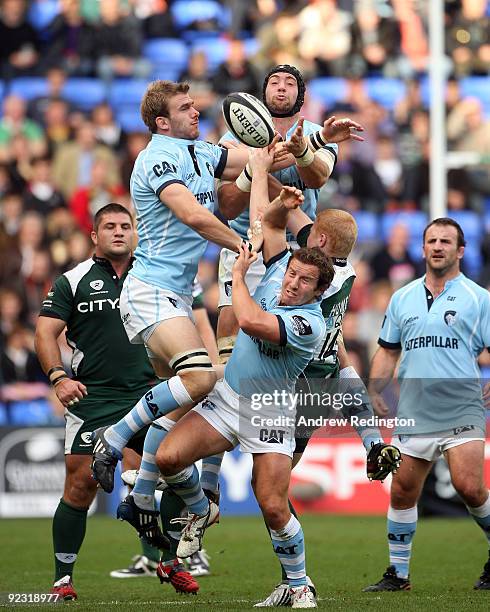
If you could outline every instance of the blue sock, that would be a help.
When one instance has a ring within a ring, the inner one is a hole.
[[[273,548],[288,578],[289,585],[293,587],[299,586],[307,584],[306,576],[305,559],[304,537],[301,525],[295,516],[292,514],[290,519],[284,527],[278,530],[270,529],[270,532]]]
[[[202,459],[202,468],[200,481],[202,488],[210,491],[214,493],[219,493],[219,475],[221,464],[223,459],[224,453],[215,455]]]
[[[152,510],[155,508],[154,499],[154,495],[157,483],[160,473],[156,464],[155,455],[161,443],[174,423],[168,419],[170,425],[169,429],[156,424],[152,424],[147,433],[145,438],[141,463],[138,476],[133,490],[131,494],[138,506],[144,509]]]
[[[167,483],[172,490],[176,494],[184,501],[188,508],[189,512],[199,515],[205,515],[208,511],[209,503],[202,489],[200,482],[199,473],[195,465],[193,465],[172,476],[164,476]]]
[[[467,506],[468,511],[476,522],[481,528],[484,532],[490,548],[490,491],[487,500],[481,506],[477,507],[471,507]]]
[[[187,393],[179,377],[175,376],[169,380],[160,383],[147,392],[132,409],[128,414],[115,424],[108,428],[105,433],[106,440],[114,448],[121,452],[132,436],[148,424],[152,422],[156,419],[167,414],[180,406],[192,403],[191,399]]]
[[[411,554],[412,540],[416,530],[418,514],[416,506],[412,508],[400,510],[395,509],[389,506],[387,518],[387,523],[389,554],[389,564],[395,567],[396,573],[399,578],[408,578],[409,574],[409,566]]]

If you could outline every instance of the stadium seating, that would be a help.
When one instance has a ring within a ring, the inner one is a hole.
[[[484,229],[483,223],[481,217],[475,212],[467,210],[463,210],[461,211],[449,211],[448,216],[456,221],[462,228],[467,242],[475,242],[479,243]]]
[[[129,107],[132,109],[139,106],[148,84],[147,81],[136,79],[121,79],[113,82],[110,89],[108,97],[109,102],[115,111]]]
[[[394,225],[400,223],[404,224],[409,231],[410,236],[410,240],[417,240],[419,244],[420,244],[423,231],[428,222],[426,214],[418,211],[412,212],[398,212],[386,213],[382,216],[381,223],[381,238],[386,241]]]
[[[479,99],[482,103],[485,115],[488,117],[490,116],[490,80],[488,76],[474,76],[463,78],[460,83],[460,88],[462,97],[473,97]]]
[[[7,408],[5,404],[4,403],[0,403],[0,426],[4,426],[8,425],[8,417]]]
[[[13,425],[23,425],[27,426],[36,425],[44,425],[51,424],[53,421],[52,409],[50,403],[46,400],[34,400],[30,401],[24,401],[12,402],[9,407],[10,419],[10,423]]]
[[[85,78],[69,78],[66,82],[63,88],[62,95],[66,99],[82,110],[90,110],[95,106],[105,101],[106,97],[106,87],[102,82],[97,79]]]
[[[151,39],[145,43],[143,49],[143,55],[152,62],[154,69],[153,77],[171,80],[176,80],[180,74],[187,66],[189,51],[185,43],[178,39],[168,38]]]
[[[405,95],[406,88],[403,81],[396,79],[371,77],[364,80],[367,94],[372,100],[377,102],[387,109],[393,109],[398,101]]]
[[[17,95],[28,101],[34,98],[47,95],[48,91],[48,87],[46,79],[39,77],[21,77],[13,80],[10,85],[9,93]]]
[[[178,0],[171,5],[171,12],[175,26],[180,30],[191,29],[192,24],[197,21],[209,21],[213,20],[218,24],[220,29],[225,29],[229,27],[231,20],[231,15],[229,10],[221,4],[213,0]]]
[[[324,77],[320,78],[312,79],[308,84],[307,88],[309,93],[323,103],[327,107],[332,105],[342,100],[345,96],[347,91],[346,82],[343,78],[332,78]]]
[[[361,242],[375,241],[379,240],[379,230],[378,217],[375,213],[367,211],[357,211],[354,215],[358,228],[358,241]]]
[[[123,131],[127,133],[138,132],[146,132],[148,128],[145,125],[142,120],[139,108],[138,106],[133,108],[127,107],[120,110],[116,110],[116,119]]]
[[[47,27],[60,11],[59,0],[34,0],[31,4],[28,13],[28,21],[35,29],[40,31]]]
[[[230,41],[218,38],[212,37],[210,38],[201,38],[194,43],[191,48],[193,53],[197,51],[204,52],[207,58],[210,71],[214,71],[218,66],[221,63],[225,60],[228,52],[229,42]]]

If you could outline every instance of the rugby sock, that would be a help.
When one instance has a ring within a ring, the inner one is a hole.
[[[88,509],[77,508],[70,505],[61,498],[53,518],[52,530],[55,561],[55,581],[67,575],[72,575],[77,556],[85,536],[87,515]]]
[[[208,511],[209,503],[202,489],[200,482],[199,473],[195,465],[193,465],[172,476],[164,476],[167,483],[171,488],[182,500],[188,507],[190,513],[201,515],[205,515]]]
[[[395,567],[396,573],[399,578],[408,578],[409,574],[409,566],[411,554],[412,540],[416,530],[418,514],[416,506],[412,508],[399,510],[392,508],[390,504],[388,511],[387,518],[388,546],[389,546],[389,564]]]
[[[202,488],[210,491],[215,494],[219,494],[219,475],[221,464],[223,459],[224,453],[215,455],[202,459],[202,467],[200,480]]]
[[[289,585],[293,587],[307,584],[305,564],[304,536],[300,523],[296,517],[292,515],[286,525],[282,528],[278,530],[270,529],[271,537],[273,548],[286,574]]]
[[[160,473],[156,463],[156,453],[161,443],[175,423],[169,419],[162,417],[159,421],[160,424],[153,423],[149,429],[145,437],[142,458],[138,476],[136,480],[135,485],[131,493],[137,506],[146,510],[154,510],[154,496],[156,487]]]
[[[468,511],[476,522],[481,528],[484,532],[490,547],[490,491],[486,501],[481,506],[477,507],[473,507],[467,506]]]
[[[168,537],[170,544],[170,550],[165,550],[161,551],[161,562],[173,561],[176,557],[176,552],[181,535],[180,530],[176,530],[174,525],[170,523],[171,519],[180,517],[186,506],[182,499],[170,489],[166,489],[162,494],[160,505],[160,514],[162,522],[162,532]]]
[[[142,554],[147,557],[150,561],[158,563],[160,559],[160,550],[152,546],[142,538],[140,541],[141,542]]]
[[[179,407],[194,404],[181,380],[177,375],[168,380],[160,383],[147,392],[128,414],[115,424],[109,427],[104,434],[108,443],[117,450],[121,452],[132,436],[157,418],[165,415]]]

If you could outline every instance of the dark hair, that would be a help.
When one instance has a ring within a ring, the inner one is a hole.
[[[318,268],[319,276],[317,284],[317,288],[328,288],[332,281],[335,273],[331,259],[325,255],[319,247],[304,247],[297,250],[294,250],[288,262],[287,267],[288,267],[293,259],[296,259],[300,262],[307,265],[312,265]]]
[[[455,228],[457,232],[457,247],[465,246],[466,243],[463,231],[460,225],[454,220],[450,218],[445,217],[435,219],[428,224],[424,230],[423,235],[423,243],[425,243],[426,234],[429,228],[434,225],[443,226],[451,226]]]
[[[271,111],[272,116],[277,117],[286,117],[293,116],[300,111],[304,103],[305,90],[306,90],[304,79],[300,71],[294,66],[287,64],[280,64],[270,69],[268,73],[265,76],[263,83],[262,98],[265,105],[267,106],[266,99],[266,90],[269,80],[274,74],[282,72],[290,74],[296,79],[298,90],[297,98],[293,107],[286,113],[275,113]]]
[[[93,227],[96,233],[104,215],[112,213],[120,213],[127,214],[131,221],[132,226],[133,224],[133,217],[130,211],[119,203],[109,203],[98,210],[94,217]]]

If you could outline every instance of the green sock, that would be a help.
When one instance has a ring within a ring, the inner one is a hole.
[[[294,507],[290,499],[288,499],[288,502],[289,508],[292,514],[297,518],[298,518],[298,516]],[[281,566],[281,572],[282,574],[281,579],[283,583],[288,583],[288,579],[285,571],[282,565]],[[265,522],[265,519],[264,522],[268,531],[270,537],[270,531],[268,526]]]
[[[162,529],[164,534],[169,538],[170,544],[170,550],[165,550],[161,551],[161,562],[171,561],[176,558],[176,552],[179,541],[178,537],[176,538],[172,535],[178,535],[174,532],[179,531],[179,528],[169,523],[171,519],[180,517],[182,511],[185,507],[185,504],[180,497],[173,493],[170,489],[166,489],[162,494],[160,505],[160,513],[162,521]]]
[[[53,519],[52,529],[55,560],[55,582],[66,575],[72,575],[75,563],[86,532],[87,509],[76,508],[68,504],[61,498]]]
[[[141,546],[143,555],[147,557],[151,561],[158,563],[160,559],[160,550],[152,546],[147,542],[143,539],[141,539]]]

